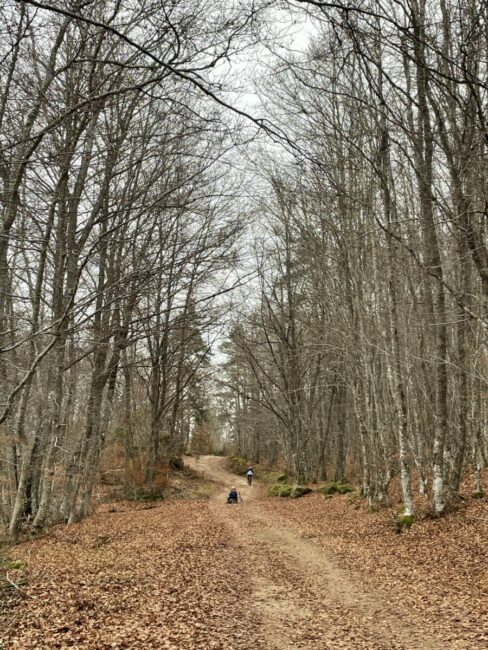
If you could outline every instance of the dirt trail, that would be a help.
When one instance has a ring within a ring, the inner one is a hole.
[[[488,647],[482,624],[482,607],[475,610],[468,601],[448,626],[445,617],[434,615],[447,599],[457,598],[462,589],[447,593],[441,584],[429,600],[410,578],[409,567],[395,553],[359,544],[357,554],[335,557],[356,521],[342,522],[339,497],[335,502],[335,519],[328,519],[331,511],[323,509],[325,502],[317,496],[296,501],[261,498],[263,489],[259,484],[248,487],[245,480],[226,471],[223,458],[205,457],[187,463],[219,486],[212,499],[168,499],[154,503],[119,502],[100,506],[97,513],[76,524],[55,526],[38,539],[27,540],[13,548],[11,559],[18,566],[7,574],[12,582],[0,584],[0,649],[43,650],[74,647],[83,650],[476,650]],[[373,551],[375,563],[382,564],[386,572],[405,577],[405,593],[401,580],[368,580]],[[225,498],[232,484],[242,494],[242,504],[228,505]],[[327,540],[333,543],[324,547],[324,521]],[[480,533],[480,551],[486,536]],[[416,546],[409,546],[412,554],[419,552]],[[479,562],[480,577],[485,566]],[[202,484],[187,477],[188,483]]]
[[[226,471],[224,465],[225,459],[205,455],[197,460],[187,459],[191,466],[222,487],[211,499],[210,510],[215,520],[224,525],[239,552],[239,560],[247,564],[249,579],[252,586],[252,597],[242,605],[251,610],[252,615],[259,625],[267,648],[271,650],[336,650],[340,648],[378,650],[446,650],[446,644],[432,636],[432,631],[416,619],[406,620],[404,613],[396,613],[380,593],[367,592],[321,548],[294,528],[260,509],[260,485],[248,487],[245,480]],[[233,484],[241,492],[243,502],[237,505],[227,505],[224,498]]]

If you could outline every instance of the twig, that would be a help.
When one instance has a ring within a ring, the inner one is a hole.
[[[6,578],[7,581],[16,589],[20,591],[23,591],[20,586],[19,586],[14,582],[11,580],[7,571],[5,574]]]

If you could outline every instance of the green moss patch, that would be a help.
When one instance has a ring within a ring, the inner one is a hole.
[[[4,589],[7,590],[19,589],[20,585],[24,585],[27,583],[26,572],[26,563],[16,560],[11,560],[3,555],[2,555],[0,549],[0,594]],[[2,608],[0,604],[0,615],[2,612]],[[3,648],[0,645],[0,650]]]
[[[289,497],[293,490],[293,486],[285,483],[278,483],[271,485],[268,489],[267,495],[271,497]]]
[[[415,519],[413,515],[405,515],[402,509],[397,512],[397,513],[394,519],[394,525],[397,532],[400,533],[404,530],[408,530],[413,524]]]
[[[313,491],[310,488],[305,486],[295,485],[295,487],[294,485],[290,494],[290,498],[299,498]]]
[[[414,522],[414,518],[413,515],[403,515],[399,517],[399,521],[403,528],[410,528]]]
[[[329,482],[319,488],[315,491],[325,496],[336,494],[345,494],[350,493],[355,491],[354,486],[346,482]]]
[[[275,483],[268,488],[267,495],[273,497],[282,497],[299,498],[313,491],[306,486],[296,485],[292,485],[285,483]]]

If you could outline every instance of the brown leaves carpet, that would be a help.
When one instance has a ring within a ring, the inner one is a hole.
[[[0,648],[105,650],[109,648],[195,650],[341,650],[421,650],[429,648],[479,650],[488,647],[488,515],[486,502],[471,500],[458,512],[439,521],[421,520],[408,532],[397,536],[386,512],[367,514],[363,505],[344,495],[327,500],[315,494],[296,500],[255,498],[260,490],[226,473],[219,458],[201,458],[199,469],[225,486],[211,500],[176,500],[163,502],[150,510],[118,503],[116,513],[106,509],[77,525],[57,527],[40,539],[14,547],[9,556],[25,565],[10,572],[9,579],[20,587],[4,586],[0,593]],[[236,482],[244,503],[232,507],[223,502],[229,484]]]

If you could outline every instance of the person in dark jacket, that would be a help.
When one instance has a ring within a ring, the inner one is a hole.
[[[238,501],[238,494],[235,487],[232,487],[227,500],[227,503],[237,503]]]

